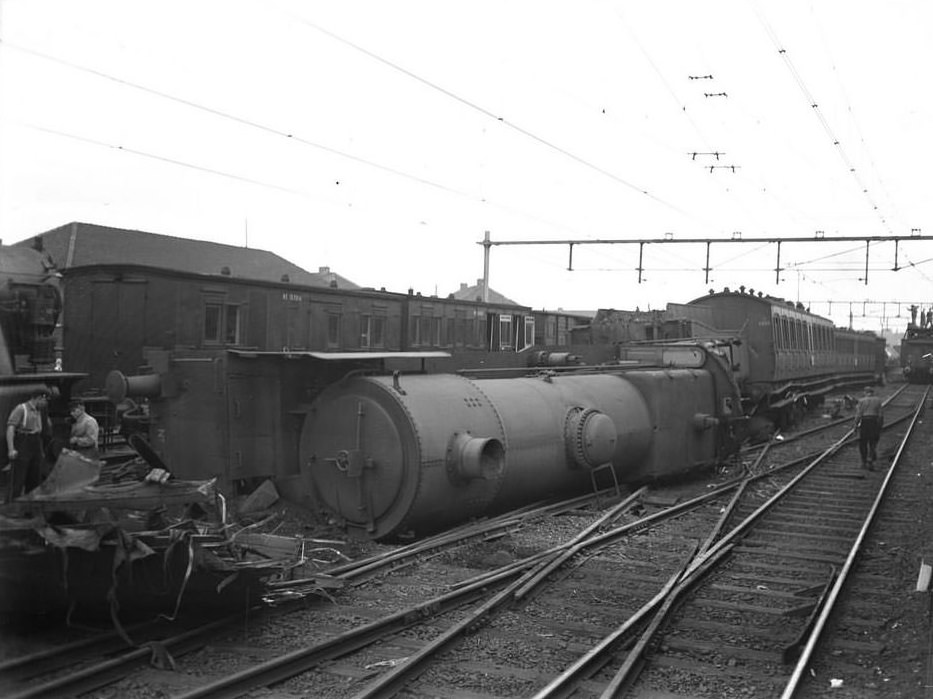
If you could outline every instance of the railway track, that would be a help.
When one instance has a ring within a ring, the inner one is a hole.
[[[306,604],[210,630],[172,654],[178,671],[148,670],[147,687],[161,681],[160,690],[146,695],[142,686],[128,685],[137,696],[239,696],[268,685],[284,696],[489,696],[568,696],[571,685],[577,696],[600,695],[626,665],[631,665],[616,691],[642,692],[656,685],[694,696],[727,696],[730,687],[757,688],[772,696],[786,657],[807,650],[802,635],[790,632],[807,626],[832,578],[831,565],[841,571],[840,544],[824,530],[796,532],[794,518],[812,516],[813,502],[804,495],[780,517],[771,510],[753,530],[735,533],[735,524],[760,508],[786,482],[796,478],[827,442],[836,445],[835,459],[820,457],[809,488],[837,495],[835,506],[852,509],[881,478],[880,472],[861,479],[845,460],[855,447],[839,435],[848,429],[841,423],[830,427],[836,434],[815,433],[795,444],[775,442],[748,464],[746,476],[669,507],[643,490],[609,509],[592,508],[592,497],[542,506],[469,526],[386,554],[332,569],[330,574],[348,584],[333,604]],[[755,648],[778,627],[796,642],[780,646],[781,657],[773,666],[775,648]],[[784,549],[794,531],[795,550],[780,567],[765,561]],[[849,524],[844,512],[828,517],[822,527]],[[742,678],[717,685],[723,672],[732,679],[748,671],[761,685]],[[304,581],[290,581],[281,588],[283,600]],[[901,409],[903,394],[888,408],[889,422]],[[852,486],[852,504],[838,494]],[[818,553],[827,540],[833,542],[830,553]],[[577,678],[561,679],[581,664]],[[697,655],[688,657],[680,646],[687,644]],[[147,657],[125,667],[144,667]],[[702,653],[701,633],[709,633]],[[803,563],[822,555],[827,561]]]
[[[276,606],[272,608],[258,607],[247,612],[205,622],[184,624],[152,623],[109,633],[95,633],[71,643],[59,644],[49,649],[0,662],[0,692],[5,697],[24,699],[31,697],[73,696],[113,684],[142,667],[151,666],[166,670],[176,670],[176,659],[206,647],[218,647],[217,639],[229,634],[230,628],[244,629],[250,625],[289,626],[288,617],[316,587],[324,597],[329,593],[319,587],[329,580],[331,590],[346,586],[359,586],[379,576],[397,576],[407,568],[417,565],[427,565],[432,558],[451,553],[471,544],[488,544],[524,523],[585,507],[594,500],[592,495],[531,506],[480,522],[461,527],[392,551],[330,568],[329,572],[312,578],[285,581],[271,585],[270,597]],[[227,638],[219,644],[234,650],[245,650],[248,644],[237,646]],[[382,580],[375,587],[382,589]]]
[[[705,556],[730,549],[724,564],[715,566],[702,578],[685,574],[675,596],[669,596],[645,631],[618,666],[608,659],[595,680],[601,696],[638,696],[660,691],[697,697],[764,696],[793,696],[805,676],[817,643],[840,599],[869,527],[881,505],[886,486],[892,478],[926,396],[919,398],[917,390],[908,390],[895,397],[888,409],[889,426],[884,439],[899,445],[891,463],[884,471],[861,473],[855,444],[844,438],[772,495],[764,491],[739,501],[729,513],[729,532],[710,547]],[[564,696],[568,685],[581,681],[578,673],[567,673],[535,696]]]

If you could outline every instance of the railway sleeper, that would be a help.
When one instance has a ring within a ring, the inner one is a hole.
[[[665,637],[660,651],[667,654],[673,651],[680,652],[690,655],[700,655],[706,657],[710,657],[718,655],[749,661],[767,663],[777,662],[780,658],[779,652],[775,650],[763,650],[751,648],[743,645],[737,645],[725,644],[720,641],[708,641],[678,636]]]

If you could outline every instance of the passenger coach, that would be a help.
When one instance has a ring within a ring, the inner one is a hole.
[[[145,349],[192,351],[219,350],[295,353],[442,351],[456,358],[461,369],[489,363],[488,355],[515,355],[512,360],[502,356],[503,363],[525,364],[525,358],[516,355],[539,341],[535,315],[530,308],[508,303],[493,303],[372,289],[351,289],[239,278],[228,273],[198,274],[137,265],[120,264],[75,266],[64,271],[63,353],[65,366],[85,369],[89,376],[83,390],[102,386],[111,369],[134,375],[145,362]],[[550,314],[545,320],[567,322]]]
[[[812,313],[800,304],[760,294],[731,292],[727,289],[691,301],[685,307],[702,310],[714,328],[731,330],[742,344],[737,353],[736,376],[750,404],[748,412],[765,409],[780,409],[803,400],[819,399],[830,390],[882,381],[885,357],[885,341],[873,333],[836,328],[830,320]]]

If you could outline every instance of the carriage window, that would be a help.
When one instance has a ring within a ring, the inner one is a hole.
[[[528,315],[525,320],[524,344],[522,348],[534,345],[535,333],[535,322],[534,317]]]
[[[239,344],[240,328],[240,321],[239,306],[228,304],[226,306],[224,343],[234,345]]]
[[[327,346],[330,348],[340,347],[341,317],[339,313],[329,311],[327,314]]]
[[[512,319],[511,315],[499,315],[499,348],[504,350],[505,349],[512,349]]]
[[[224,304],[220,302],[206,302],[204,308],[204,342],[208,344],[239,344],[240,324],[239,306],[232,304]]]
[[[454,331],[454,345],[462,347],[466,342],[467,323],[466,312],[462,310],[455,310]]]
[[[204,315],[204,338],[205,342],[211,342],[220,343],[220,333],[222,310],[222,304],[209,303],[205,304]]]
[[[385,326],[386,320],[384,316],[364,314],[360,318],[360,347],[364,349],[376,348],[380,348],[384,347],[385,341]]]
[[[420,326],[418,344],[425,345],[431,345],[431,331],[433,318],[430,316],[422,316],[420,320]]]
[[[409,344],[411,347],[415,347],[421,344],[421,336],[420,332],[421,330],[420,315],[411,315],[409,322]]]

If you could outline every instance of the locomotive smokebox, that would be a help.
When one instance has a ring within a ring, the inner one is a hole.
[[[355,377],[330,386],[311,405],[300,436],[300,467],[320,504],[338,515],[347,526],[378,540],[436,531],[478,515],[500,512],[554,495],[566,496],[592,488],[590,469],[610,462],[621,480],[632,480],[651,452],[656,429],[651,406],[634,384],[621,375],[600,373],[475,380],[452,374],[391,377]]]

